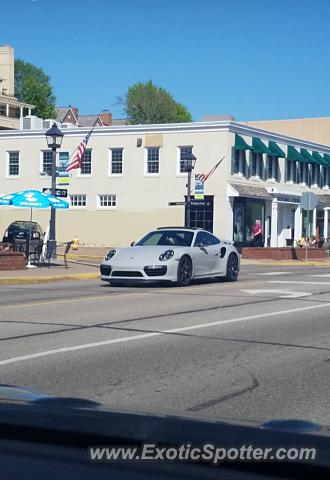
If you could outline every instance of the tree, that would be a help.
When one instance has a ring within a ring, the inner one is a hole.
[[[15,96],[19,99],[17,100],[35,105],[34,114],[42,118],[56,118],[55,105],[55,96],[53,95],[53,91],[49,76],[46,75],[42,69],[20,59],[15,59]]]
[[[192,120],[191,114],[185,106],[175,101],[171,94],[164,89],[153,84],[152,79],[144,83],[139,82],[135,84],[128,89],[124,103],[124,108],[131,124],[165,123],[188,122]]]

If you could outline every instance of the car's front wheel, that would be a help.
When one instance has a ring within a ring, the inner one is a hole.
[[[180,286],[187,286],[191,283],[192,279],[193,270],[192,261],[190,257],[186,255],[184,255],[180,260],[178,265],[177,276],[177,285]]]
[[[225,280],[231,282],[233,282],[237,280],[239,271],[239,264],[237,255],[235,253],[231,253],[228,258],[227,263],[226,273]]]

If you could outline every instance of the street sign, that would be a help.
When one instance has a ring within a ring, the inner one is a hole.
[[[195,175],[195,196],[194,194],[195,199],[199,199],[203,200],[204,198],[204,182],[203,182],[199,179],[197,175]]]
[[[56,197],[60,197],[65,198],[67,197],[67,189],[56,189]],[[51,195],[51,188],[43,188],[43,193],[46,193],[47,195]]]
[[[168,206],[181,206],[186,205],[186,202],[182,201],[180,202],[168,202]]]
[[[310,192],[306,192],[302,194],[300,204],[301,208],[308,211],[312,210],[316,207],[318,203],[318,199],[316,195],[314,193]]]

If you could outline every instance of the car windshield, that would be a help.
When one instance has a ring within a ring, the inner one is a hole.
[[[170,230],[160,230],[158,231],[154,231],[149,233],[140,240],[136,245],[139,246],[187,246],[191,246],[194,233],[190,231]]]

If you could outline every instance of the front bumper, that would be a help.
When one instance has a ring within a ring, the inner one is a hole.
[[[100,265],[101,280],[106,281],[115,281],[119,280],[139,282],[154,281],[177,281],[177,264],[169,263],[150,265],[145,265],[137,267],[121,267],[104,263]]]

